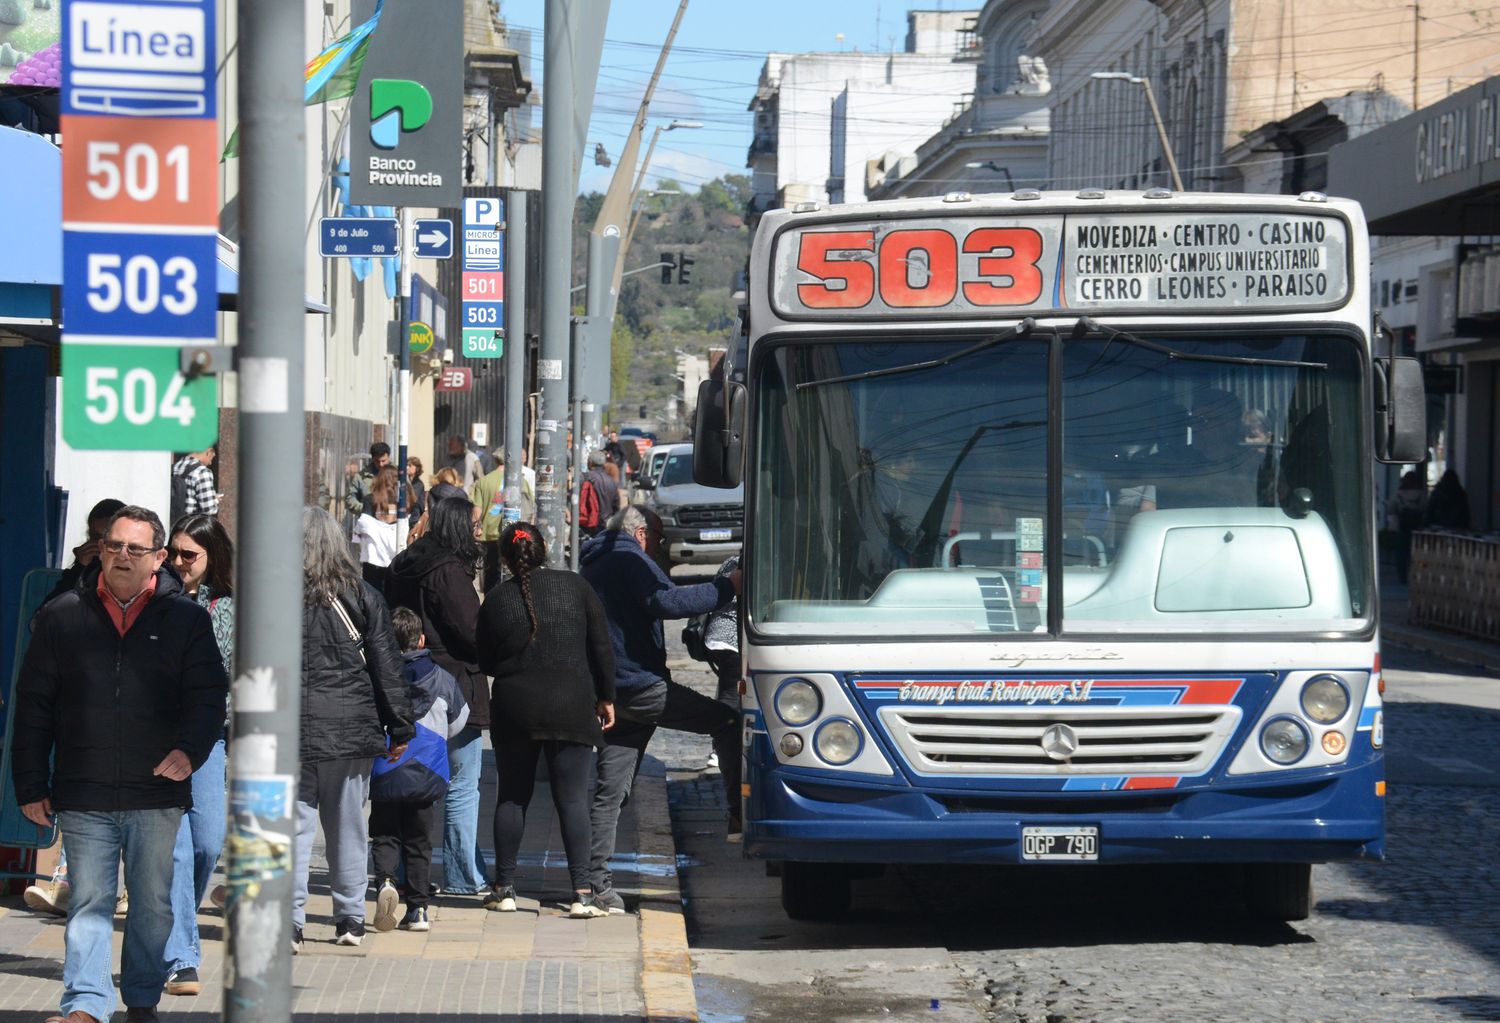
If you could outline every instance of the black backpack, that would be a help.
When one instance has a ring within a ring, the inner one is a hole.
[[[189,493],[189,486],[185,472],[179,472],[174,470],[171,475],[170,512],[168,523],[169,528],[187,514],[187,505]]]

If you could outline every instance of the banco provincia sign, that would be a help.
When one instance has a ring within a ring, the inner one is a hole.
[[[462,199],[463,33],[464,13],[462,0],[382,0],[378,24],[369,38],[369,50],[350,104],[350,203],[356,205],[435,208],[458,206]],[[353,21],[361,25],[375,14],[376,0],[354,0]]]

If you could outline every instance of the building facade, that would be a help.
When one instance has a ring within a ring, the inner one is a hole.
[[[753,195],[748,211],[752,226],[762,211],[803,201],[856,202],[865,199],[868,161],[912,153],[966,102],[971,102],[977,74],[975,24],[979,12],[909,11],[906,50],[886,53],[850,51],[798,54],[768,54],[750,109],[754,115],[754,132],[746,162],[751,171]]]
[[[936,133],[911,152],[893,149],[870,160],[866,193],[876,199],[937,195],[952,191],[983,192],[1047,186],[1047,170],[1050,78],[1045,62],[1031,53],[1031,38],[1047,7],[1047,0],[990,0],[981,10],[972,28],[977,43],[970,58],[976,61],[975,91],[957,106]]]

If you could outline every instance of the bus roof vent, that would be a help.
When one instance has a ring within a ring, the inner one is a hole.
[[[1042,194],[1039,190],[1031,188],[1017,189],[1010,197],[1016,201],[1029,201],[1041,199]]]
[[[1105,198],[1106,194],[1103,189],[1093,188],[1086,188],[1080,190],[1077,194],[1077,198],[1081,199],[1096,200]]]
[[[1298,195],[1298,200],[1303,202],[1318,203],[1325,203],[1329,200],[1325,193],[1318,191],[1304,191]]]
[[[1173,193],[1170,189],[1164,188],[1152,188],[1143,193],[1143,197],[1147,199],[1168,199],[1173,198]]]
[[[973,201],[970,193],[965,191],[953,191],[945,194],[942,201],[946,203],[961,203]]]
[[[791,209],[794,214],[817,212],[822,208],[822,204],[817,201],[805,201],[796,203]]]

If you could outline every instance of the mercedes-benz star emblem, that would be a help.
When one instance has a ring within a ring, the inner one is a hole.
[[[1079,744],[1077,735],[1073,728],[1065,724],[1055,724],[1050,726],[1043,732],[1040,742],[1041,748],[1051,759],[1059,761],[1067,760],[1077,751]]]

